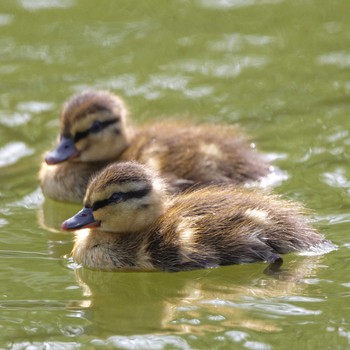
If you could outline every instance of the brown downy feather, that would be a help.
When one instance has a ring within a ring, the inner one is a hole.
[[[139,129],[130,145],[121,156],[121,160],[134,160],[146,164],[162,174],[169,175],[173,174],[176,178],[189,180],[194,184],[215,184],[223,183],[242,184],[257,180],[269,173],[269,166],[265,158],[252,147],[246,137],[237,127],[226,125],[212,125],[206,124],[190,125],[173,121],[167,121],[145,126]]]

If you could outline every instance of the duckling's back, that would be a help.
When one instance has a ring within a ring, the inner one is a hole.
[[[249,143],[246,138],[237,128],[232,126],[206,125],[189,125],[167,122],[163,122],[142,128],[136,135],[130,147],[122,157],[126,159],[132,159],[142,162],[163,174],[180,179],[186,179],[191,184],[203,184],[228,183],[241,184],[257,180],[269,173],[269,165],[264,156],[254,149]]]
[[[264,261],[273,262],[279,259],[281,254],[298,251],[308,251],[314,253],[325,253],[335,248],[333,244],[325,239],[311,226],[308,218],[303,215],[303,209],[294,203],[283,201],[276,196],[262,194],[252,190],[228,188],[209,187],[194,192],[178,196],[169,210],[158,222],[155,229],[156,235],[151,241],[150,247],[155,265],[164,270],[180,270]]]

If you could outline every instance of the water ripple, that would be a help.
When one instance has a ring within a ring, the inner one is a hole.
[[[349,53],[339,52],[333,52],[335,53],[331,53],[319,56],[317,59],[317,63],[321,65],[333,65],[337,66],[341,68],[346,68],[350,67],[350,55]]]
[[[342,168],[338,168],[331,172],[324,172],[322,176],[325,183],[332,187],[344,188],[349,189],[350,187],[350,180],[347,179],[345,174],[345,170]]]
[[[158,87],[162,89],[177,90],[181,90],[187,86],[188,82],[188,78],[184,76],[178,75],[180,76],[171,76],[163,74],[164,75],[153,74],[155,75],[151,75],[150,80],[148,84],[153,87]]]
[[[76,4],[74,0],[20,0],[21,4],[23,8],[27,10],[32,11],[40,10],[50,8],[65,8],[74,7],[72,6]]]
[[[147,99],[152,100],[160,98],[164,91],[174,91],[179,92],[190,98],[198,98],[208,96],[213,92],[213,88],[210,86],[204,85],[189,87],[190,78],[178,73],[173,75],[165,74],[152,74],[146,82],[142,84],[139,83],[134,75],[130,74],[124,74],[109,80],[100,81],[95,84],[95,88],[106,89],[106,88],[110,89],[121,90],[127,96],[142,96]],[[91,86],[83,85],[79,85],[75,86],[75,90],[78,91],[85,89],[91,88]]]
[[[244,332],[240,331],[229,331],[225,333],[226,336],[235,342],[240,342],[248,338],[248,334]]]
[[[53,300],[4,300],[6,301],[1,301],[0,305],[0,309],[13,310],[63,310],[67,308],[71,305],[75,305],[75,304],[79,305],[80,301],[78,300],[61,301]],[[75,312],[80,313],[80,310]]]
[[[112,33],[110,28],[105,26],[105,23],[92,23],[86,28],[84,28],[84,36],[88,38],[89,42],[94,42],[96,45],[104,47],[114,47],[123,43],[131,38],[139,40],[144,38],[151,34],[149,33],[154,30],[154,24],[150,21],[140,21],[120,24],[122,26]],[[134,57],[133,53],[129,52],[127,60]]]
[[[148,335],[142,335],[137,336],[133,336],[129,337],[123,336],[114,336],[110,337],[105,341],[96,339],[91,342],[92,344],[97,346],[112,345],[119,349],[130,349],[159,350],[167,348],[176,349],[185,349],[183,350],[191,349],[190,345],[182,338],[180,337],[169,335],[164,336]]]
[[[261,46],[269,44],[273,42],[274,40],[272,37],[259,35],[245,35],[237,33],[231,34],[224,34],[223,39],[209,44],[209,48],[216,51],[228,51],[230,52],[240,50],[244,45],[249,44],[255,46]]]
[[[245,348],[257,350],[268,350],[272,348],[269,344],[262,343],[262,342],[247,340],[250,336],[246,333],[241,331],[229,331],[225,333],[226,337],[235,343],[242,343]]]
[[[125,73],[112,78],[108,80],[104,80],[96,82],[96,87],[101,88],[107,88],[112,89],[119,90],[123,91],[128,96],[128,92],[133,89],[136,85],[137,84],[136,75],[132,74]],[[90,86],[81,86],[80,85],[75,88],[75,89],[78,93],[82,88],[87,88]]]
[[[24,259],[44,259],[46,260],[51,258],[48,258],[46,253],[34,252],[21,251],[9,250],[0,250],[0,253],[1,259],[19,259],[17,258]]]
[[[249,309],[263,311],[267,314],[272,314],[280,316],[290,315],[288,316],[311,315],[318,315],[323,312],[319,310],[309,310],[305,308],[297,306],[287,303],[271,303],[267,302],[257,303],[238,303],[226,300],[203,300],[202,303],[205,304],[212,304],[216,306],[223,306],[244,309]]]
[[[12,24],[13,16],[8,14],[4,14],[0,13],[0,26],[5,26],[10,24],[11,22]]]
[[[76,350],[81,348],[88,349],[89,349],[82,345],[75,342],[46,341],[42,342],[37,342],[39,341],[33,342],[26,341],[22,342],[16,342],[18,343],[11,342],[11,347],[10,345],[9,349],[14,350],[37,350],[42,349],[51,350]]]
[[[54,103],[45,102],[35,101],[30,101],[26,102],[22,102],[17,105],[17,107],[20,111],[24,112],[39,113],[52,110],[55,106]]]
[[[269,4],[277,4],[282,2],[282,0],[199,0],[198,3],[202,6],[206,8],[225,9],[238,8],[251,6]]]
[[[329,214],[327,215],[316,215],[315,218],[316,221],[321,223],[322,222],[323,222],[328,225],[335,225],[345,223],[349,223],[350,221],[350,214]]]
[[[191,60],[184,62],[179,62],[174,64],[170,64],[165,67],[167,69],[172,69],[175,71],[183,71],[187,73],[195,73],[201,74],[207,76],[212,76],[218,78],[230,78],[238,76],[244,69],[251,68],[260,68],[264,66],[268,63],[268,58],[261,56],[247,56],[243,57],[236,57],[231,59],[225,62],[212,60],[212,61],[207,60],[204,62],[201,60]]]
[[[209,86],[199,86],[201,87],[184,89],[183,93],[188,97],[194,99],[204,97],[209,95],[213,93],[214,89],[213,87]]]
[[[9,166],[7,165],[15,164],[18,160],[22,158],[33,154],[34,150],[30,148],[28,148],[26,144],[23,142],[11,142],[0,148],[0,167]]]
[[[246,348],[254,350],[268,350],[273,348],[269,345],[261,342],[253,341],[247,341],[244,345]]]
[[[321,298],[309,297],[297,295],[293,296],[285,296],[280,299],[291,302],[305,302],[310,303],[310,302],[314,303],[315,302],[324,302],[325,300]]]
[[[350,141],[348,139],[349,133],[349,131],[348,130],[340,129],[342,130],[337,130],[337,131],[327,136],[326,139],[330,142],[335,143],[333,142],[341,141],[345,143]]]
[[[271,314],[282,316],[298,316],[302,315],[306,316],[313,315],[319,315],[323,312],[320,310],[311,310],[301,307],[296,306],[291,304],[283,303],[263,303],[259,304],[255,304],[253,307],[254,309],[266,312],[266,313]]]
[[[29,194],[24,196],[23,198],[18,201],[9,204],[9,206],[14,207],[22,207],[26,209],[37,209],[41,208],[41,207],[44,202],[44,197],[41,190],[38,187],[35,191]]]
[[[0,124],[10,127],[12,127],[25,124],[31,119],[31,115],[28,113],[22,113],[24,112],[18,113],[19,112],[11,113],[6,113],[2,112],[3,114],[0,118]]]
[[[2,218],[0,218],[0,227],[3,227],[7,225],[8,223],[8,221],[6,219]]]

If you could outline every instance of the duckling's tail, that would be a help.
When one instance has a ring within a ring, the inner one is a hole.
[[[313,245],[306,249],[299,252],[298,253],[299,255],[308,256],[322,255],[338,249],[338,247],[330,241],[325,239],[324,239],[315,245]]]
[[[284,239],[277,240],[273,239],[268,239],[265,243],[275,250],[277,253],[282,254],[294,252],[300,255],[310,256],[327,254],[332,251],[337,249],[337,246],[330,241],[326,239],[320,234],[316,231],[312,229],[308,229],[303,231],[299,231],[299,234],[294,234],[290,235],[286,234],[284,235]]]

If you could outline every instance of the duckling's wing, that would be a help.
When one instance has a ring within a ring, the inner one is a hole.
[[[176,178],[172,176],[170,177],[166,177],[165,175],[166,184],[167,182],[169,192],[175,194],[183,192],[187,190],[188,190],[195,185],[195,182],[194,181],[181,178]]]

